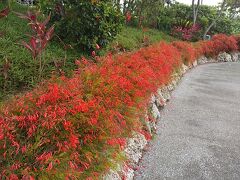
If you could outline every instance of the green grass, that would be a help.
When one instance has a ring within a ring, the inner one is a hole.
[[[22,40],[29,41],[27,34],[31,34],[31,31],[27,20],[21,19],[12,12],[6,18],[0,19],[0,30],[4,35],[0,37],[0,87],[4,89],[3,91],[0,91],[0,98],[9,94],[13,94],[20,91],[32,88],[39,82],[38,76],[37,69],[38,62],[34,61],[29,51],[20,45]],[[56,71],[61,68],[68,74],[75,68],[74,61],[77,57],[81,57],[82,53],[79,53],[75,50],[65,52],[61,43],[57,41],[51,41],[44,53],[45,65],[44,73],[43,74],[43,78],[47,78],[50,77],[53,71]],[[12,11],[25,13],[29,8],[29,7],[17,4],[13,4],[11,7]],[[10,68],[8,72],[8,77],[9,78],[5,79],[1,70],[6,60],[10,61]],[[58,68],[55,67],[56,62],[61,65],[66,60],[66,65]],[[4,8],[4,4],[0,4],[0,9]],[[67,56],[67,59],[64,58]]]
[[[158,42],[163,40],[169,42],[175,40],[172,36],[170,36],[163,32],[153,29],[147,29],[143,31],[142,29],[132,27],[124,26],[120,34],[117,35],[116,40],[113,41],[107,48],[103,50],[103,54],[104,53],[107,51],[111,51],[115,52],[120,50],[131,51],[138,49],[144,46]],[[148,40],[147,42],[143,40],[145,36]]]
[[[63,44],[61,44],[59,40],[52,40],[47,47],[44,53],[45,68],[43,74],[43,79],[38,79],[38,62],[34,61],[29,51],[20,45],[22,40],[29,41],[27,34],[32,34],[27,20],[21,19],[14,14],[13,11],[25,13],[29,10],[33,10],[30,7],[17,4],[18,3],[14,3],[10,6],[12,11],[7,18],[0,19],[0,30],[4,35],[0,37],[0,90],[0,99],[9,97],[7,96],[31,89],[33,87],[41,80],[49,78],[54,71],[58,75],[60,70],[66,73],[64,74],[70,75],[76,67],[74,63],[77,58],[87,54],[77,49],[69,50],[66,52],[63,48]],[[142,47],[162,40],[169,41],[174,39],[170,36],[157,30],[151,29],[147,29],[144,33],[142,29],[124,26],[121,32],[112,43],[97,53],[101,56],[105,55],[108,51],[115,53],[122,51],[132,51]],[[10,68],[7,73],[7,78],[4,77],[3,71],[3,67],[6,60],[10,62]],[[1,3],[0,5],[0,9],[2,9],[6,6]],[[54,66],[58,63],[59,67]],[[144,36],[146,40],[144,42]]]

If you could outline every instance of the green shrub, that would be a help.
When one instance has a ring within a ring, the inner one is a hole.
[[[192,11],[190,6],[182,4],[180,4],[176,3],[178,4],[174,4],[171,6],[161,6],[163,7],[159,8],[158,21],[157,29],[162,30],[170,32],[174,26],[179,24],[179,22],[183,21],[187,21],[191,20],[191,15]]]
[[[54,17],[54,23],[56,23],[56,32],[60,38],[71,44],[76,47],[82,48],[84,50],[94,50],[97,44],[103,47],[107,45],[110,41],[112,41],[119,32],[124,21],[124,17],[118,8],[114,6],[112,2],[106,1],[89,1],[83,0],[77,1],[73,0],[63,1],[56,0],[52,1],[40,0],[40,7],[47,15],[50,11],[52,13],[52,17]]]

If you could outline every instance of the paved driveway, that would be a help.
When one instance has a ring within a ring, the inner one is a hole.
[[[140,168],[136,173],[135,179],[158,180],[164,179],[179,180],[211,179],[216,180],[240,180],[240,63],[221,63],[217,64],[210,64],[199,66],[187,73],[175,91],[173,92],[171,100],[162,112],[162,118],[158,124],[158,128],[156,137],[150,144],[148,150],[145,154],[140,164]]]

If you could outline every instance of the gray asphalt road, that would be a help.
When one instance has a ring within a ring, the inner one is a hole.
[[[198,180],[202,179],[217,180],[240,180],[240,63],[222,63],[218,64],[211,64],[199,66],[186,74],[182,81],[172,95],[172,99],[165,108],[162,113],[162,118],[158,125],[157,134],[155,138],[150,144],[139,166],[140,168],[136,173],[135,179],[158,180],[164,179],[177,180]]]

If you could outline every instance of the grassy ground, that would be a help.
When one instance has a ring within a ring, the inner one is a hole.
[[[19,19],[12,11],[7,18],[0,19],[0,30],[4,35],[0,37],[0,90],[0,99],[9,95],[24,91],[33,87],[39,82],[37,67],[39,62],[34,61],[29,51],[20,45],[22,40],[28,41],[29,37],[25,34],[30,34],[31,32],[26,20]],[[123,27],[122,31],[110,45],[99,52],[99,55],[104,55],[108,52],[118,53],[120,51],[132,51],[139,48],[161,40],[172,41],[173,38],[160,31],[150,29],[144,30],[131,27]],[[64,71],[66,74],[70,74],[76,67],[74,63],[75,59],[87,54],[78,49],[65,51],[62,47],[64,46],[57,40],[52,40],[48,46],[44,54],[45,66],[43,74],[43,78],[45,79],[51,76],[53,72],[59,73],[60,70]],[[16,4],[12,4],[11,9],[13,11],[25,13],[29,8],[29,7]],[[3,68],[7,61],[10,63],[10,67],[7,71]],[[5,7],[1,2],[0,9]]]
[[[20,44],[22,40],[28,41],[29,37],[25,34],[30,34],[31,32],[27,21],[19,18],[12,12],[11,12],[7,18],[0,19],[0,30],[4,35],[0,37],[0,68],[2,69],[0,77],[0,87],[4,89],[0,93],[0,97],[5,95],[14,93],[20,90],[28,89],[34,86],[39,82],[38,75],[36,68],[38,62],[34,62],[29,51],[22,46]],[[62,68],[66,72],[70,72],[74,67],[74,60],[83,54],[73,50],[71,51],[65,52],[60,42],[56,42],[52,41],[48,46],[45,53],[44,52],[45,66],[43,76],[43,78],[48,78],[54,70]],[[28,7],[19,5],[17,4],[13,4],[12,9],[13,11],[22,12],[26,12],[28,9]],[[6,60],[10,63],[10,68],[7,73],[7,78],[3,77],[3,67]],[[66,61],[66,66],[56,68],[56,64],[63,64],[63,61]],[[0,9],[3,9],[3,4],[0,4]]]
[[[170,36],[163,32],[153,29],[145,29],[143,30],[139,28],[129,27],[125,26],[119,35],[117,35],[116,40],[111,43],[103,52],[110,51],[111,51],[115,52],[120,50],[131,51],[135,50],[147,45],[158,42],[162,40],[168,41],[172,41],[175,39],[171,36]]]

